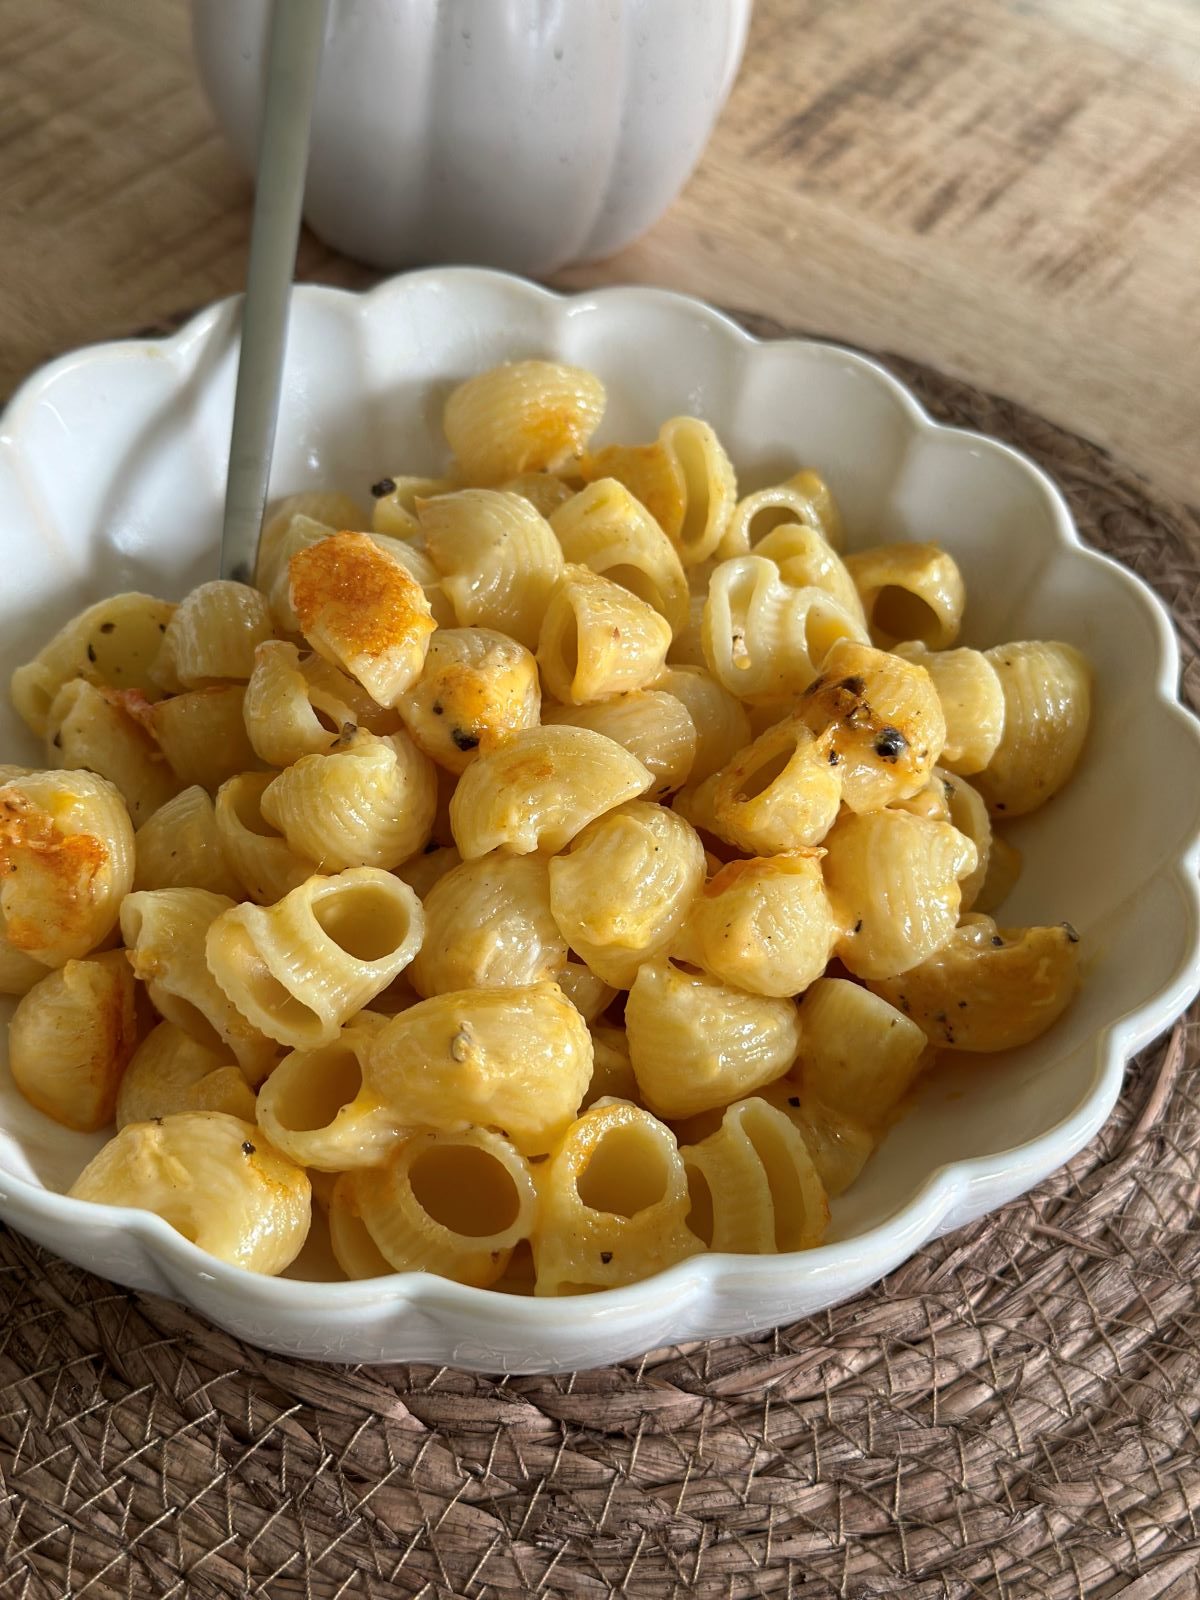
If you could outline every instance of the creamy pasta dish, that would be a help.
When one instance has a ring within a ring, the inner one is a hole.
[[[1047,640],[959,646],[965,588],[952,552],[924,542],[877,544],[846,553],[837,504],[813,469],[744,495],[714,429],[693,416],[666,420],[654,440],[592,448],[606,393],[590,372],[527,360],[476,375],[452,392],[443,420],[454,463],[445,478],[384,477],[369,508],[339,492],[294,495],[264,525],[254,586],[207,581],[177,604],[131,592],[93,604],[13,675],[12,700],[45,749],[45,768],[0,767],[0,993],[18,997],[7,1040],[11,1077],[32,1106],[68,1129],[113,1132],[70,1190],[85,1201],[149,1209],[214,1257],[261,1273],[301,1272],[300,1250],[321,1241],[331,1274],[355,1279],[422,1269],[471,1285],[551,1297],[629,1284],[705,1250],[760,1253],[808,1249],[939,1052],[1004,1052],[1052,1026],[1077,989],[1077,936],[1069,924],[1009,928],[994,920],[1021,867],[1002,825],[1047,802],[1073,773],[1089,725],[1089,667],[1073,647]]]

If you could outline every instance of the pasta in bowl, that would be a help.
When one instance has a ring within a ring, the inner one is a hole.
[[[292,358],[328,384],[319,428],[280,436],[284,495],[267,519],[253,587],[209,578],[221,464],[207,425],[227,415],[228,381],[212,375],[230,325],[219,307],[133,370],[120,425],[78,495],[90,509],[76,621],[34,546],[14,643],[12,767],[0,773],[4,993],[12,995],[0,1175],[3,1215],[52,1247],[132,1284],[176,1295],[246,1337],[304,1354],[346,1359],[428,1358],[521,1371],[614,1359],[667,1341],[769,1325],[853,1293],[929,1237],[1019,1192],[1079,1147],[1112,1106],[1125,1056],[1183,1006],[1195,972],[1194,816],[1159,785],[1155,871],[1094,871],[1132,791],[1112,734],[1134,684],[1145,737],[1194,793],[1196,732],[1170,696],[1171,638],[1156,604],[1119,568],[1081,549],[1053,489],[1004,447],[937,427],[870,362],[817,345],[760,346],[691,302],[630,290],[570,303],[484,272],[439,272],[397,281],[363,298],[299,290]],[[208,505],[167,551],[152,533],[168,506],[160,476],[176,454],[205,463]],[[14,403],[10,437],[34,457],[42,397],[70,417],[74,373],[53,368]],[[165,441],[141,434],[155,384],[171,394]],[[89,358],[118,370],[136,345]]]

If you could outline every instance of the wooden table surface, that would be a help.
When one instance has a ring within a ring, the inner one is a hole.
[[[563,273],[564,285],[635,279],[662,283],[858,344],[902,352],[1004,393],[1109,446],[1170,492],[1200,502],[1200,9],[1193,0],[758,0],[744,67],[703,162],[670,212],[647,236],[614,259]],[[217,135],[191,69],[188,15],[183,0],[0,0],[0,394],[49,356],[240,288],[244,272],[251,190]],[[353,286],[368,273],[306,236],[299,275]]]

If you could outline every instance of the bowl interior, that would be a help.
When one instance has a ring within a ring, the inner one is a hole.
[[[704,308],[650,291],[622,291],[618,317],[608,294],[564,302],[480,273],[441,274],[399,279],[363,299],[307,288],[298,293],[272,482],[275,495],[309,487],[341,487],[368,501],[368,485],[386,473],[437,471],[447,455],[438,424],[445,393],[464,376],[506,358],[547,354],[594,368],[609,387],[603,440],[644,440],[671,414],[699,413],[718,429],[747,491],[807,464],[826,474],[845,512],[852,547],[905,537],[942,541],[962,567],[968,591],[965,643],[1052,636],[1078,645],[1096,666],[1095,720],[1077,777],[1061,797],[1008,833],[1025,855],[1025,871],[1001,923],[1073,921],[1084,937],[1086,990],[1062,1022],[1039,1043],[1006,1057],[977,1057],[932,1078],[852,1191],[835,1203],[832,1239],[849,1238],[896,1214],[942,1165],[1023,1146],[1089,1108],[1092,1127],[1108,1112],[1120,1077],[1099,1043],[1104,1030],[1146,1007],[1127,1043],[1143,1043],[1183,1002],[1192,981],[1196,936],[1194,903],[1176,867],[1196,832],[1200,756],[1193,723],[1171,703],[1174,649],[1156,608],[1117,566],[1074,544],[1061,502],[1028,463],[1000,445],[928,424],[905,394],[859,357],[822,345],[754,345]],[[118,589],[140,588],[174,597],[214,573],[235,368],[236,308],[220,305],[168,343],[115,346],[62,361],[23,392],[6,417],[0,459],[0,678],[28,657],[79,607]],[[0,1171],[62,1189],[101,1141],[53,1128],[22,1102],[6,1073],[0,1039]],[[0,758],[37,762],[37,745],[6,702],[0,706]],[[1009,1162],[1011,1193],[1023,1188],[1021,1155]]]

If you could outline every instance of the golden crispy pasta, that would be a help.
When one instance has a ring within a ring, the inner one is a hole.
[[[951,646],[959,633],[965,598],[962,576],[952,557],[934,544],[903,543],[883,545],[845,556],[845,564],[858,589],[873,641],[885,649],[902,640],[916,640],[937,651]]]
[[[258,1091],[257,1121],[276,1149],[306,1168],[331,1173],[380,1164],[409,1131],[388,1106],[363,1086],[363,1056],[369,1040],[386,1022],[385,1016],[362,1010],[329,1045],[288,1053]]]
[[[704,610],[702,641],[706,662],[715,677],[732,693],[755,704],[780,703],[781,710],[816,677],[831,647],[840,639],[864,640],[861,623],[825,590],[815,587],[794,588],[784,582],[775,563],[763,557],[749,554],[721,563],[712,574]]]
[[[565,725],[588,729],[614,741],[635,757],[651,774],[654,781],[650,793],[659,800],[686,782],[691,772],[698,743],[697,727],[689,711],[678,697],[657,689],[637,690],[586,706],[560,706],[547,701],[542,708],[543,725]]]
[[[165,1020],[153,1028],[133,1053],[117,1090],[115,1116],[117,1128],[186,1111],[221,1111],[253,1123],[255,1119],[255,1096],[240,1069],[232,1061],[232,1052],[211,1049]]]
[[[704,1245],[687,1227],[688,1196],[686,1175],[673,1134],[651,1114],[626,1102],[614,1101],[591,1107],[567,1129],[538,1175],[539,1207],[532,1240],[539,1296],[584,1292],[635,1282],[699,1252]]]
[[[11,697],[15,708],[36,735],[45,736],[50,707],[63,684],[77,677],[118,689],[139,689],[151,696],[159,691],[150,673],[161,647],[163,635],[175,610],[175,605],[134,591],[100,600],[67,623],[31,662],[15,670],[11,683]]]
[[[969,776],[982,770],[991,761],[1001,737],[1005,718],[1004,694],[995,667],[984,652],[968,648],[934,651],[914,640],[896,645],[894,653],[925,668],[934,683],[942,708],[947,730],[940,763],[950,771]]]
[[[593,482],[550,514],[550,522],[567,562],[582,565],[628,590],[664,617],[676,635],[687,625],[689,614],[688,582],[677,551],[647,510],[618,480],[610,478]]]
[[[626,1023],[632,1064],[644,1103],[658,1115],[676,1119],[731,1102],[784,1075],[796,1057],[800,1040],[798,1010],[792,1000],[747,994],[702,973],[688,971],[666,960],[645,962],[639,969],[626,1005]]]
[[[619,584],[579,566],[566,567],[550,599],[539,634],[538,662],[546,689],[563,704],[587,704],[648,685],[662,670],[671,640],[670,626],[660,613]]]
[[[316,862],[320,871],[335,872],[348,867],[396,867],[419,851],[428,841],[438,798],[432,765],[403,732],[383,738],[360,732],[325,755],[306,755],[274,777],[261,794],[262,816],[281,832],[294,854]]]
[[[1019,1048],[1040,1036],[1064,1011],[1078,989],[1078,935],[1070,925],[999,930],[989,916],[968,915],[945,944],[921,964],[898,977],[871,982],[871,989],[904,1010],[939,1048],[980,1053]]]
[[[303,1170],[274,1150],[253,1124],[217,1111],[171,1114],[160,1123],[132,1123],[110,1140],[79,1176],[69,1193],[74,1197],[102,1204],[152,1211],[205,1252],[236,1266],[270,1275],[278,1274],[293,1261],[305,1242],[311,1218],[311,1187]]]
[[[206,940],[212,923],[233,907],[226,897],[196,888],[172,888],[128,894],[121,905],[120,928],[135,977],[145,983],[150,1000],[160,1014],[211,1050],[232,1054],[252,1084],[259,1083],[275,1063],[279,1053],[274,1044],[240,1012],[220,988],[206,960]]]
[[[802,470],[784,482],[747,495],[737,503],[717,553],[724,559],[748,552],[777,530],[790,530],[796,527],[811,529],[835,552],[843,548],[845,540],[840,514],[825,481],[812,470]]]
[[[621,481],[644,506],[676,548],[685,566],[699,564],[716,552],[736,503],[736,477],[732,466],[713,429],[698,418],[676,417],[662,424],[656,444],[645,446],[610,446],[586,457],[580,467],[588,482],[610,477]]]
[[[383,1165],[353,1174],[353,1205],[372,1240],[392,1270],[432,1271],[462,1283],[486,1288],[503,1274],[515,1246],[532,1234],[538,1199],[528,1164],[506,1138],[483,1127],[456,1132],[428,1131],[405,1140]]]
[[[256,646],[272,636],[273,626],[267,599],[259,590],[242,583],[220,579],[197,586],[177,607],[163,635],[161,654],[154,667],[155,680],[169,692],[225,681],[246,682],[252,674]]]
[[[788,1117],[760,1098],[747,1098],[728,1107],[718,1130],[699,1143],[679,1150],[688,1176],[690,1206],[687,1225],[712,1250],[762,1254],[808,1249],[820,1243],[830,1220],[826,1194],[805,1142]]]
[[[537,664],[532,654],[510,637],[485,627],[440,628],[432,638],[421,676],[396,703],[412,740],[427,756],[452,773],[462,773],[477,756],[480,746],[494,743],[523,728],[538,726],[541,699]]]
[[[729,863],[704,885],[688,912],[689,958],[724,982],[752,994],[782,997],[800,993],[825,970],[838,936],[820,867],[821,851],[798,851]]]
[[[560,467],[582,451],[604,415],[605,387],[595,375],[580,368],[539,360],[525,360],[492,368],[460,384],[447,399],[443,420],[445,435],[467,482],[492,485],[515,475]]]
[[[1060,789],[1074,771],[1086,737],[1090,717],[1091,673],[1085,658],[1072,646],[1056,642],[1020,642],[994,648],[986,653],[1000,679],[1005,705],[1003,733],[989,764],[974,781],[994,815],[1015,817],[1036,809]]]
[[[667,951],[704,882],[704,853],[699,837],[684,819],[664,807],[636,800],[610,812],[590,824],[576,838],[568,851],[549,861],[549,902],[562,936],[593,972],[615,987],[629,988],[642,963]]]
[[[59,1124],[79,1131],[92,1132],[112,1121],[119,1081],[136,1043],[134,980],[123,951],[112,951],[105,954],[67,962],[59,969],[46,974],[18,1003],[9,1028],[9,1063],[14,1082],[28,1101]]]
[[[536,648],[544,611],[564,566],[562,551],[547,520],[521,495],[487,489],[468,489],[420,503],[419,512],[427,547],[460,626],[482,626],[505,633],[532,651]]]
[[[459,990],[523,986],[554,978],[567,960],[567,944],[552,915],[548,865],[542,858],[494,852],[453,867],[430,888],[424,900],[426,928],[423,944],[408,973],[416,992],[424,996]]]
[[[165,803],[135,834],[135,890],[192,887],[204,889],[236,900],[242,897],[242,884],[230,866],[220,839],[213,800],[202,788],[193,785]]]
[[[524,1155],[538,1155],[548,1151],[576,1113],[592,1073],[592,1045],[585,1021],[553,982],[511,988],[449,992],[429,998],[399,1014],[371,1039],[366,1056],[367,1083],[400,1117],[414,1127],[459,1132],[473,1125],[501,1128]]]
[[[390,706],[418,678],[435,625],[424,589],[398,561],[383,551],[365,534],[342,532],[297,552],[289,563],[289,597],[305,638],[320,655],[357,680],[381,706]]]
[[[561,726],[523,730],[482,756],[462,776],[450,804],[450,818],[455,843],[465,860],[502,848],[518,854],[558,852],[594,818],[653,787],[653,777],[634,757],[612,740],[590,730]]]
[[[268,594],[281,572],[286,576],[287,561],[291,552],[283,554],[280,548],[288,534],[294,518],[303,518],[320,526],[328,533],[341,529],[359,530],[365,528],[369,520],[368,514],[358,502],[342,492],[310,491],[294,494],[281,501],[265,522],[259,543],[254,582],[257,588]]]
[[[798,715],[816,734],[828,734],[841,767],[841,799],[853,812],[871,811],[914,794],[925,785],[940,756],[945,741],[945,724],[941,705],[929,674],[921,667],[854,641],[841,640],[827,653],[820,676],[806,690],[798,706]]]
[[[947,941],[957,922],[961,901],[960,880],[967,878],[978,862],[975,845],[948,822],[930,821],[895,809],[858,815],[846,812],[826,837],[824,871],[834,910],[843,931],[835,952],[851,972],[862,978],[891,977],[920,963]]]
[[[121,704],[120,692],[94,686],[82,677],[66,682],[55,696],[47,717],[46,755],[48,767],[86,769],[104,777],[119,790],[137,827],[178,791],[179,783],[157,742]]]
[[[134,833],[127,810],[117,790],[103,779],[85,771],[30,773],[0,787],[0,936],[5,947],[55,968],[96,948],[108,937],[117,922],[122,900],[132,886],[134,867]]]
[[[214,811],[217,832],[224,854],[242,887],[242,895],[260,905],[272,905],[316,873],[316,864],[293,851],[279,830],[262,815],[262,797],[276,774],[250,772],[228,779],[218,791]]]
[[[817,845],[823,840],[838,814],[842,789],[842,766],[831,758],[836,754],[831,733],[819,737],[796,718],[788,718],[766,730],[711,779],[708,800],[715,832],[741,850],[765,855]]]
[[[270,1038],[296,1049],[331,1044],[342,1026],[408,967],[421,942],[425,920],[419,900],[409,886],[386,871],[364,867],[309,879],[272,906],[241,905],[224,910],[208,928],[205,946],[208,969],[223,994],[252,1025]]]

